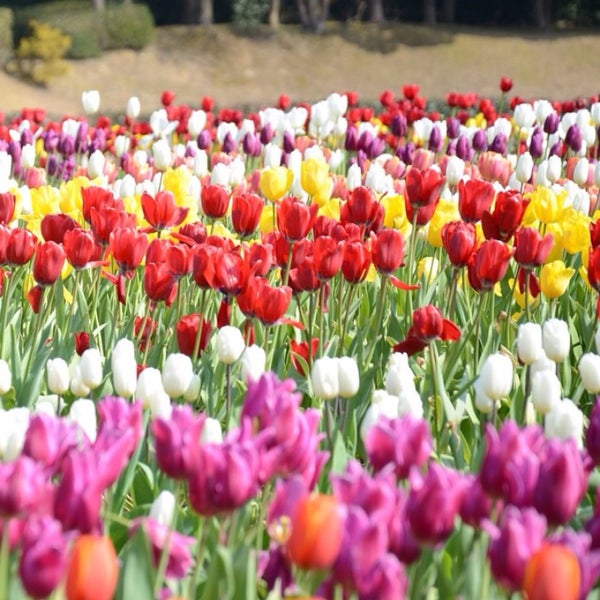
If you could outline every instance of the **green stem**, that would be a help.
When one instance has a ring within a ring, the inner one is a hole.
[[[448,318],[452,320],[454,316],[456,293],[460,271],[457,267],[454,267],[450,286],[448,302]]]
[[[9,539],[10,535],[9,531],[10,519],[8,518],[3,521],[1,544],[0,545],[0,600],[9,600],[10,570],[10,554]]]
[[[345,313],[343,316],[343,321],[339,348],[340,350],[339,355],[341,356],[345,355],[343,354],[345,343],[345,339],[349,318],[351,303],[356,284],[350,284],[349,288],[346,295],[346,300]]]
[[[38,347],[37,340],[42,324],[45,320],[45,316],[44,313],[46,308],[46,304],[44,301],[46,290],[42,287],[42,291],[38,313],[36,316],[33,334],[30,341],[30,350],[27,361],[25,370],[24,372],[26,375],[30,373],[32,363],[34,355],[37,354]]]
[[[207,291],[205,288],[202,293],[201,303],[200,307],[198,327],[195,338],[193,350],[192,355],[192,361],[197,361],[199,346],[200,348],[200,343],[202,331],[202,326],[203,318],[207,297]]]
[[[69,312],[65,329],[63,337],[63,344],[66,340],[69,335],[71,327],[77,301],[77,297],[80,279],[81,275],[81,271],[77,269],[74,275],[74,282],[72,296],[72,300]]]
[[[8,305],[9,305],[11,299],[12,285],[12,281],[16,272],[6,272],[1,275],[5,278],[4,290],[2,296],[2,307],[0,315],[0,352],[5,348],[4,337],[6,329]],[[0,281],[0,287],[2,287],[2,281]]]
[[[206,543],[208,525],[205,519],[201,517],[200,522],[200,529],[198,537],[198,544],[196,554],[196,562],[195,567],[189,582],[187,598],[196,598],[196,591],[204,554]]]

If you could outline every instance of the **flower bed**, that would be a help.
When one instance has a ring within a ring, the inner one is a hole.
[[[596,464],[600,464],[600,341],[600,236],[597,223],[599,99],[558,103],[508,98],[511,81],[503,78],[501,101],[450,93],[442,110],[430,112],[416,85],[403,86],[401,97],[384,91],[377,109],[362,105],[351,91],[311,105],[290,105],[288,97],[254,114],[215,108],[209,97],[198,108],[178,105],[170,91],[148,120],[140,119],[139,100],[132,98],[122,119],[99,116],[98,92],[83,93],[84,118],[48,121],[42,109],[29,109],[0,128],[0,482],[0,597],[133,598],[374,598],[471,597],[585,598],[600,576]]]

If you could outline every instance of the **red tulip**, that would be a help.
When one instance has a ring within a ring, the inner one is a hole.
[[[468,261],[475,249],[477,241],[475,226],[473,223],[466,223],[462,221],[448,222],[442,229],[441,236],[443,246],[447,253],[450,261],[453,266],[459,268],[467,265]]]
[[[148,239],[146,233],[141,233],[135,229],[123,227],[112,232],[109,239],[110,247],[110,251],[114,259],[123,273],[127,273],[135,270],[140,264],[145,255],[148,245]]]
[[[90,342],[89,333],[83,331],[73,333],[74,339],[76,352],[80,357],[90,346]]]
[[[511,90],[513,86],[513,82],[511,78],[504,76],[502,76],[500,80],[500,88],[502,92],[502,93],[506,93],[510,91]]]
[[[179,351],[188,356],[192,356],[199,326],[201,328],[200,335],[200,339],[197,356],[206,349],[211,331],[211,327],[210,322],[200,317],[198,313],[184,315],[177,324],[176,329],[177,342]]]
[[[318,276],[315,263],[314,257],[307,257],[302,264],[290,270],[289,275],[289,282],[288,282],[294,293],[299,293],[303,291],[313,291],[319,289],[321,286],[321,281]]]
[[[139,349],[144,352],[158,326],[157,322],[149,317],[141,317],[137,316],[134,320],[134,338],[139,341]]]
[[[167,265],[163,263],[150,263],[145,265],[144,272],[144,289],[146,294],[151,301],[156,302],[164,301],[167,307],[171,305],[175,298],[177,291],[177,281]]]
[[[7,227],[7,226],[0,224],[0,265],[4,265],[8,263],[8,249],[12,230]]]
[[[269,285],[264,285],[262,292],[256,307],[256,316],[264,325],[273,325],[283,317],[289,305],[291,299],[292,289],[286,286],[273,287]]]
[[[234,230],[242,237],[248,236],[254,233],[258,226],[265,201],[256,194],[237,194],[232,201],[232,206],[231,219]]]
[[[341,270],[345,280],[350,283],[359,283],[363,281],[367,275],[371,262],[371,254],[366,244],[360,241],[344,242],[344,253]]]
[[[594,248],[600,246],[600,220],[597,220],[590,223],[590,230],[591,246]]]
[[[248,263],[236,251],[225,251],[219,250],[215,253],[214,264],[214,278],[213,287],[219,290],[221,293],[236,296],[243,290],[247,283],[249,277],[250,271]]]
[[[179,228],[178,232],[170,234],[175,237],[180,241],[191,247],[206,242],[206,230],[205,226],[202,222],[198,221],[193,223],[189,223]]]
[[[76,269],[83,269],[91,262],[99,260],[101,252],[101,248],[96,242],[91,231],[78,228],[66,232],[63,239],[63,247],[65,251],[66,257],[71,266]]]
[[[42,286],[47,286],[53,284],[60,276],[65,260],[65,253],[63,247],[54,242],[46,242],[37,246],[33,263],[33,276],[36,282]]]
[[[385,275],[390,275],[403,263],[405,248],[405,241],[402,235],[398,230],[392,229],[384,229],[376,235],[372,233],[372,239],[371,256],[373,264],[377,271]]]
[[[307,205],[294,197],[286,197],[277,205],[277,225],[279,230],[288,241],[296,241],[304,239],[312,228],[316,219],[318,208],[316,204]]]
[[[419,90],[419,85],[415,84],[408,84],[403,86],[402,87],[402,94],[407,100],[412,101],[417,97]]]
[[[589,254],[587,268],[587,273],[588,279],[590,286],[600,293],[600,246],[591,250]]]
[[[290,340],[290,359],[292,364],[298,373],[303,376],[308,376],[309,370],[306,370],[305,365],[308,367],[311,363],[317,351],[319,342],[319,338],[312,338],[310,346],[310,358],[309,355],[309,346],[308,342],[296,342],[294,339]],[[302,362],[298,359],[301,358]]]
[[[414,167],[408,170],[406,177],[405,204],[408,219],[412,221],[416,212],[416,219],[417,225],[424,225],[431,219],[439,198],[441,190],[445,180],[443,175],[436,169],[430,168],[424,171],[420,171]]]
[[[500,192],[497,194],[493,212],[488,211],[484,211],[481,220],[483,231],[486,239],[497,239],[506,243],[511,238],[520,224],[527,204],[523,200],[521,195],[518,191],[510,190],[512,191]]]
[[[224,187],[217,185],[206,185],[202,187],[201,194],[201,206],[205,215],[212,219],[219,219],[225,216],[229,207],[229,202],[230,194]]]
[[[94,208],[98,211],[107,208],[112,208],[122,210],[124,210],[124,208],[122,200],[115,197],[111,191],[103,187],[91,186],[90,187],[81,189],[82,201],[82,211],[84,219],[87,223],[91,223],[91,209]]]
[[[334,277],[340,271],[344,256],[342,243],[338,242],[331,237],[323,236],[316,239],[313,246],[313,254],[317,277],[322,280],[328,280]]]
[[[244,289],[236,298],[238,306],[244,315],[249,318],[252,318],[256,316],[256,308],[261,300],[262,291],[265,286],[268,285],[268,281],[264,277],[250,276],[246,286]]]
[[[484,291],[493,289],[494,285],[502,279],[506,273],[510,259],[513,253],[512,249],[502,242],[493,239],[491,240],[486,240],[472,256],[468,265],[468,273],[469,281],[474,290],[479,291]]]
[[[529,269],[543,264],[551,251],[554,241],[553,235],[549,233],[542,238],[538,230],[533,228],[523,227],[516,231],[514,239],[515,251],[514,257],[517,263],[522,266]]]
[[[11,222],[13,218],[14,214],[15,206],[15,196],[9,192],[4,193],[0,193],[0,224],[7,224]]]
[[[246,252],[245,257],[253,273],[257,276],[265,277],[273,265],[274,259],[272,246],[268,244],[255,243],[250,245]]]
[[[73,218],[63,213],[58,214],[46,215],[41,222],[41,232],[45,241],[53,241],[59,244],[63,244],[63,239],[66,232],[79,228],[78,223]]]
[[[117,229],[122,228],[135,228],[136,223],[135,215],[127,213],[123,209],[102,207],[98,209],[93,206],[90,210],[91,224],[91,229],[97,242],[103,246],[107,246],[109,244],[111,233]]]
[[[481,220],[483,213],[491,207],[495,194],[495,190],[492,184],[486,181],[479,179],[471,179],[467,181],[462,180],[458,182],[458,204],[459,212],[463,220],[467,222],[477,222]]]
[[[6,258],[8,263],[14,265],[24,265],[31,259],[34,254],[37,244],[37,239],[35,235],[27,229],[17,228],[11,230],[6,251]]]
[[[185,244],[171,244],[166,248],[165,261],[175,279],[179,279],[189,274],[192,268],[191,251]]]
[[[363,226],[368,229],[371,225],[379,219],[379,213],[383,211],[383,207],[376,197],[373,191],[366,187],[360,186],[349,192],[347,201],[342,205],[340,219],[341,223],[353,223]]]
[[[170,90],[164,90],[161,95],[161,103],[165,108],[171,105],[175,97],[175,92],[174,92]]]
[[[194,280],[199,287],[203,289],[208,289],[214,287],[215,273],[215,260],[218,250],[214,247],[207,244],[201,244],[196,247],[193,253],[192,262],[192,273]]]
[[[146,252],[145,259],[146,263],[162,263],[166,261],[166,255],[167,249],[173,245],[173,242],[169,239],[157,237],[150,242]]]
[[[189,210],[188,208],[178,207],[175,203],[174,195],[168,191],[159,191],[154,198],[151,194],[144,193],[141,198],[141,204],[144,217],[151,227],[151,231],[157,231],[174,226],[180,225],[186,217]]]
[[[282,269],[285,269],[288,261],[290,250],[292,253],[291,268],[298,267],[305,259],[307,255],[312,248],[312,242],[306,238],[296,241],[291,244],[280,231],[272,231],[266,238],[267,243],[271,244],[274,252],[277,265]]]

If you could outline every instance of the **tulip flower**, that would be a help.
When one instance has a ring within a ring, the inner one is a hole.
[[[510,357],[503,353],[497,352],[486,357],[480,371],[478,380],[482,390],[489,398],[495,401],[506,397],[509,395],[513,385],[513,365]]]
[[[87,91],[83,91],[81,97],[82,105],[84,110],[87,115],[92,115],[98,112],[100,104],[100,95],[98,90],[89,90]]]
[[[409,355],[415,354],[425,348],[428,344],[437,339],[455,341],[460,338],[461,333],[458,327],[451,321],[443,317],[441,311],[436,307],[432,305],[428,305],[417,309],[413,312],[412,324],[404,341],[400,342],[393,347],[394,352],[405,353]]]
[[[489,210],[494,199],[495,193],[495,189],[491,183],[478,179],[470,179],[470,180],[458,182],[458,208],[462,219],[466,222],[476,222],[480,221],[484,212]]]
[[[293,180],[293,172],[285,167],[281,166],[274,166],[265,169],[261,172],[260,179],[260,190],[264,197],[271,202],[275,203],[281,199],[291,187]]]
[[[224,326],[219,329],[217,333],[216,347],[219,360],[225,364],[229,365],[238,360],[244,351],[245,345],[243,337],[241,332],[238,328],[230,326]]]
[[[481,218],[483,231],[486,239],[495,239],[506,242],[511,238],[520,224],[524,214],[526,205],[521,196],[517,191],[512,190],[498,193],[496,199],[493,211],[484,211]]]
[[[550,412],[560,403],[562,396],[562,391],[560,382],[554,370],[542,370],[531,376],[531,400],[536,411],[540,414],[544,415]]]
[[[10,192],[0,193],[0,225],[8,225],[12,220],[14,215],[15,205],[15,196]]]
[[[189,209],[176,206],[174,197],[171,192],[162,190],[158,192],[154,197],[146,193],[142,194],[141,201],[141,205],[144,217],[151,227],[151,231],[159,231],[166,228],[180,225],[187,215]]]
[[[371,262],[371,255],[367,245],[359,241],[353,242],[345,242],[343,245],[343,257],[341,269],[344,279],[349,283],[360,283],[366,278]]]
[[[149,300],[156,303],[164,301],[166,306],[170,306],[175,299],[177,292],[178,283],[168,265],[163,263],[146,263],[144,270],[144,290]]]
[[[79,227],[77,222],[66,214],[60,213],[62,214],[51,215],[47,215],[42,219],[40,227],[42,235],[45,241],[52,241],[58,244],[62,244],[66,233]]]
[[[465,223],[462,221],[453,221],[444,225],[441,233],[442,243],[450,261],[454,267],[459,268],[467,265],[469,260],[475,249],[477,243],[475,226],[471,223]]]
[[[502,280],[507,271],[510,259],[514,251],[505,244],[495,239],[491,239],[485,241],[472,256],[468,265],[468,269],[469,281],[474,290],[479,292],[492,290],[496,283]]]
[[[203,211],[206,216],[212,219],[219,219],[225,216],[229,208],[230,195],[227,189],[219,185],[206,185],[202,187],[201,194],[201,206]]]
[[[11,389],[12,385],[12,373],[8,364],[4,359],[0,359],[0,396],[5,395]]]
[[[336,241],[332,238],[328,236],[319,236],[315,241],[313,248],[313,252],[315,264],[316,275],[321,280],[328,280],[335,276],[341,269],[344,257],[344,251],[342,243]]]
[[[79,535],[75,541],[67,569],[66,584],[66,594],[67,600],[108,600],[112,599],[116,587],[119,569],[115,550],[110,539],[102,535]]]
[[[336,358],[324,356],[314,361],[311,372],[311,382],[314,395],[319,398],[326,400],[332,399],[338,396],[339,392],[339,378],[337,362]]]
[[[373,264],[378,271],[384,275],[391,275],[397,268],[403,264],[405,247],[405,241],[402,235],[398,230],[392,229],[384,229],[372,237],[371,257]]]
[[[344,516],[342,507],[335,497],[322,494],[313,494],[299,501],[291,518],[291,534],[285,545],[285,551],[290,561],[299,567],[305,569],[325,569],[331,567],[335,561],[340,551],[344,524]]]
[[[124,397],[130,397],[135,392],[137,377],[137,365],[135,359],[133,342],[126,339],[121,339],[116,343],[111,354],[111,369],[114,389],[117,394]]]
[[[560,362],[568,356],[570,347],[570,336],[568,324],[560,319],[552,318],[545,321],[542,327],[542,342],[544,351],[547,357],[556,362]]]
[[[594,394],[600,393],[600,356],[593,353],[586,353],[581,356],[578,366],[578,369],[583,385],[587,392]]]
[[[318,205],[314,204],[309,206],[294,197],[286,197],[277,205],[277,225],[279,230],[288,241],[292,242],[300,240],[306,237],[308,233],[313,227],[318,209]]]
[[[522,323],[518,328],[516,344],[519,361],[524,364],[531,364],[540,358],[543,354],[542,339],[542,330],[540,324],[529,323]]]
[[[406,193],[405,200],[407,217],[411,222],[416,219],[416,225],[425,225],[431,218],[438,202],[441,189],[444,183],[444,178],[438,170],[430,168],[422,172],[415,168],[411,168],[407,173],[406,178]]]
[[[242,237],[252,235],[257,229],[264,204],[263,200],[255,194],[235,194],[232,201],[231,219],[234,230]]]
[[[211,331],[211,323],[203,319],[198,313],[188,315],[184,315],[176,325],[176,332],[178,347],[180,352],[189,356],[193,355],[197,337],[198,341],[197,356],[206,349]],[[198,328],[200,328],[200,334],[198,334]]]
[[[383,219],[383,208],[372,190],[366,187],[360,186],[360,178],[356,187],[352,188],[345,203],[342,205],[340,218],[343,223],[351,222],[364,227],[365,230],[370,230],[373,224]]]
[[[322,194],[325,186],[329,184],[329,165],[323,160],[316,158],[310,158],[303,161],[301,166],[300,179],[301,185],[304,191],[311,197]]]
[[[562,260],[557,260],[543,265],[540,272],[540,289],[543,295],[548,298],[557,298],[564,294],[575,271],[573,268],[567,268]]]
[[[522,586],[523,593],[530,600],[578,600],[581,596],[581,569],[576,555],[565,546],[554,543],[544,543],[537,551],[532,554],[526,564]]]
[[[162,369],[162,380],[164,389],[171,398],[176,398],[183,395],[189,386],[193,376],[193,368],[191,360],[188,355],[181,353],[174,353],[167,356]]]
[[[575,440],[580,449],[582,446],[582,439],[584,426],[583,419],[583,413],[572,400],[566,398],[554,405],[551,410],[547,414],[545,420],[545,432],[548,437],[555,437],[564,440],[571,438]]]
[[[33,265],[33,277],[40,286],[48,286],[54,283],[60,276],[65,259],[65,253],[62,247],[54,242],[45,242],[36,249]]]
[[[60,395],[64,394],[69,388],[69,369],[67,363],[61,358],[56,358],[54,359],[49,359],[46,365],[48,389],[53,393]]]
[[[96,242],[91,231],[77,228],[65,232],[62,242],[67,260],[74,269],[82,269],[100,258],[101,247]]]

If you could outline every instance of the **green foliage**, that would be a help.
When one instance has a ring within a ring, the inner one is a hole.
[[[17,49],[15,61],[9,64],[9,69],[15,72],[20,76],[37,84],[44,85],[48,83],[53,79],[65,73],[68,68],[67,64],[63,59],[71,44],[70,37],[62,33],[59,29],[47,24],[32,20],[30,23],[31,35],[21,39]]]
[[[251,27],[261,24],[269,8],[269,0],[235,0],[233,7],[233,20],[235,24],[244,27]]]
[[[13,35],[12,31],[13,23],[13,10],[6,8],[0,8],[0,65],[3,65],[7,63],[13,52]]]
[[[77,0],[69,0],[27,7],[16,11],[15,24],[15,36],[18,40],[24,34],[26,23],[32,18],[58,28],[70,37],[72,41],[67,57],[74,59],[88,58],[100,56],[104,50],[125,48],[142,49],[151,41],[155,24],[147,5],[137,4],[130,5],[108,4],[103,13],[98,13],[89,2],[84,4]]]

